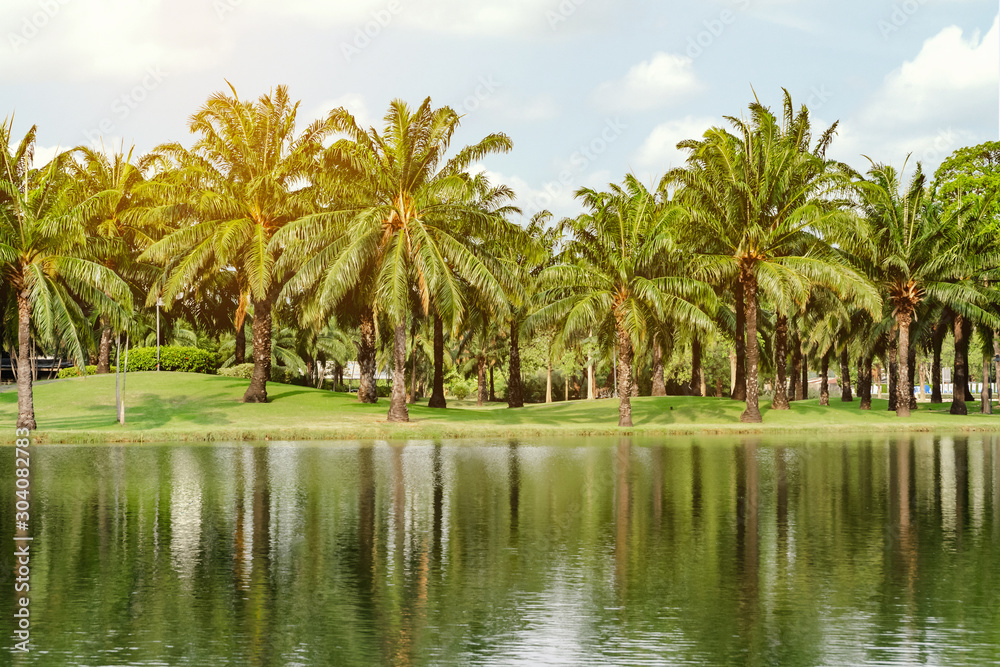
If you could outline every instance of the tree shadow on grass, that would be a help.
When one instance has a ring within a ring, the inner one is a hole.
[[[158,394],[147,393],[126,397],[126,429],[156,429],[170,424],[174,426],[191,425],[214,427],[232,425],[231,413],[220,409],[202,408],[192,410],[188,407],[193,403],[202,406],[213,401],[228,402],[231,398],[227,393],[219,393],[208,396],[202,394],[195,397],[178,396],[165,398]],[[105,429],[115,427],[117,423],[114,404],[89,406],[86,410],[89,415],[50,419],[42,418],[40,426],[45,429],[72,430]]]

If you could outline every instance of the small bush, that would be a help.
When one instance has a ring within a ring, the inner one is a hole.
[[[160,346],[160,370],[165,371],[172,371],[214,374],[217,368],[215,356],[210,352],[196,348],[188,347]],[[129,350],[128,355],[128,372],[156,370],[156,347],[146,347]]]
[[[377,388],[377,397],[391,397],[391,385],[377,385],[376,390]]]
[[[246,379],[250,379],[252,376],[254,365],[253,363],[246,363],[229,367],[220,368],[218,374],[222,376]]]
[[[81,376],[79,368],[75,367],[69,367],[60,370],[57,375],[57,378],[62,379]],[[88,365],[86,368],[86,375],[94,375],[97,371],[97,365]],[[117,369],[115,366],[110,366],[110,373],[115,373]]]

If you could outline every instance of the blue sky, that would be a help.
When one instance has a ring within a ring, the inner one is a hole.
[[[579,186],[600,187],[632,171],[648,182],[684,160],[675,143],[698,135],[727,115],[740,115],[755,92],[766,105],[779,106],[782,86],[789,89],[796,104],[808,103],[818,128],[842,122],[831,153],[859,168],[868,164],[862,155],[900,165],[908,152],[932,169],[955,147],[998,139],[1000,67],[996,2],[973,0],[864,1],[734,0],[679,2],[584,0],[165,0],[5,0],[0,11],[0,116],[16,113],[16,130],[39,125],[40,160],[62,148],[103,140],[106,146],[133,143],[143,152],[168,139],[188,142],[187,117],[228,78],[243,97],[254,97],[278,84],[287,84],[307,118],[344,104],[365,123],[376,123],[392,98],[451,105],[466,115],[456,142],[471,143],[489,132],[502,131],[514,138],[514,152],[489,159],[481,168],[514,187],[525,210],[548,207],[561,216],[577,212],[572,193]]]

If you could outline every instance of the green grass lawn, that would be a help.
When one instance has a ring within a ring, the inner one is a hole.
[[[429,409],[424,402],[410,407],[411,424],[389,424],[386,420],[389,399],[382,398],[377,405],[360,405],[355,396],[269,382],[269,404],[244,404],[239,401],[249,381],[199,374],[146,372],[128,375],[125,427],[115,422],[115,376],[87,376],[35,386],[36,442],[140,442],[144,441],[358,439],[384,438],[572,436],[577,435],[714,433],[798,433],[956,430],[1000,430],[1000,415],[979,415],[977,402],[969,404],[970,416],[960,417],[948,415],[948,406],[922,404],[909,420],[900,420],[887,411],[886,400],[874,400],[872,412],[860,412],[858,402],[844,403],[834,396],[829,407],[820,407],[816,399],[793,403],[790,411],[770,411],[763,402],[764,425],[741,425],[738,418],[745,405],[727,399],[680,397],[633,399],[634,429],[617,428],[617,400],[572,401],[512,410],[497,404],[477,409],[473,401],[450,401],[448,410]],[[11,443],[16,416],[16,390],[0,391],[0,421],[9,425],[9,435],[0,441]]]

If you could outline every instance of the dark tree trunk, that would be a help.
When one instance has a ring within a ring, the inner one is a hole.
[[[890,345],[888,353],[889,361],[889,376],[888,399],[888,405],[887,410],[895,412],[897,409],[899,388],[898,387],[898,361],[896,358],[896,351],[893,345]]]
[[[520,351],[519,346],[520,323],[517,318],[513,318],[510,327],[510,349],[509,372],[507,395],[508,407],[513,408],[520,408],[524,406],[524,394],[521,373]]]
[[[969,342],[971,341],[972,325],[972,321],[963,318],[963,329],[962,331],[964,343],[962,352],[966,374],[963,384],[966,402],[975,400],[970,387],[971,374],[969,370]]]
[[[916,360],[916,347],[911,343],[908,355],[908,373],[910,400],[910,411],[918,409],[916,394],[914,390],[915,382],[915,372],[917,367]]]
[[[262,300],[253,300],[254,314],[252,329],[254,368],[250,384],[243,397],[243,403],[267,403],[266,385],[270,375],[271,367],[271,355],[272,317],[273,295],[268,295]]]
[[[943,404],[942,391],[942,370],[941,357],[943,344],[947,334],[948,328],[948,322],[946,317],[942,317],[941,321],[936,325],[933,331],[932,338],[933,359],[932,364],[932,387],[931,404]]]
[[[858,381],[858,389],[860,400],[860,410],[871,410],[872,371],[873,357],[870,353],[863,356],[862,366]]]
[[[741,415],[740,420],[744,423],[759,423],[763,421],[759,408],[759,381],[758,366],[759,349],[757,343],[757,289],[756,276],[752,273],[752,269],[747,268],[742,271],[741,281],[744,285],[746,334],[746,409]]]
[[[990,381],[989,356],[984,354],[983,358],[982,379],[983,377],[982,387],[980,395],[980,410],[982,414],[992,414],[992,406],[990,396]]]
[[[801,349],[798,332],[794,330],[791,338],[792,356],[792,366],[789,379],[788,394],[787,398],[789,402],[797,400],[800,393],[798,386],[801,376],[802,358]]]
[[[366,308],[362,313],[360,325],[360,339],[358,347],[359,381],[358,400],[363,403],[374,404],[378,402],[376,369],[376,331],[373,311]],[[254,326],[256,328],[256,316]]]
[[[800,392],[798,396],[799,400],[807,400],[809,397],[809,385],[808,383],[809,377],[808,358],[803,350],[801,357],[801,376],[799,386],[796,390]],[[804,346],[804,342],[800,339],[800,345]]]
[[[785,384],[786,378],[788,321],[786,316],[779,313],[776,317],[775,334],[774,338],[775,342],[774,355],[775,355],[776,375],[772,408],[776,410],[790,410],[789,402]]]
[[[434,361],[432,394],[428,405],[432,408],[446,408],[447,403],[444,394],[443,378],[444,356],[444,347],[443,322],[440,316],[436,314],[434,316],[434,336],[433,347]]]
[[[96,374],[106,374],[110,373],[110,352],[112,340],[112,328],[106,324],[102,326],[97,367]]]
[[[702,391],[704,384],[704,370],[702,364],[702,345],[699,337],[695,335],[692,341],[692,375],[690,385],[691,395],[698,396],[704,395]],[[658,345],[654,351],[654,391],[657,378],[656,369],[657,356],[659,356],[659,379],[662,385],[663,379],[663,371],[662,354],[656,354],[660,351]],[[664,394],[658,394],[654,393],[653,395],[665,395],[665,386],[664,389]]]
[[[235,337],[234,365],[244,364],[246,357],[246,339],[245,326],[241,324],[236,330]]]
[[[630,337],[621,325],[617,329],[618,359],[617,377],[619,401],[619,427],[633,427],[631,404],[632,364],[633,352]]]
[[[747,396],[746,376],[747,372],[746,366],[747,360],[747,342],[748,338],[746,334],[747,322],[746,323],[745,287],[742,281],[738,281],[735,288],[736,323],[735,340],[736,369],[734,386],[731,399],[739,401],[745,401]],[[756,340],[750,342],[755,344]]]
[[[840,354],[840,376],[838,384],[841,386],[841,402],[852,402],[853,400],[850,373],[850,361],[846,342]]]
[[[828,350],[822,357],[821,361],[820,378],[820,382],[819,405],[824,406],[829,406],[829,388],[828,384],[829,380],[829,359],[830,353]]]
[[[666,389],[664,379],[664,374],[663,357],[661,343],[658,337],[653,341],[653,352],[652,384],[651,395],[655,397],[659,397],[666,396]],[[692,387],[694,382],[694,376],[692,376]]]
[[[406,320],[405,316],[395,328],[394,337],[394,361],[393,378],[388,416],[388,422],[408,422],[409,418],[406,397]]]
[[[486,373],[487,361],[485,351],[481,351],[477,358],[477,406],[482,407],[485,403],[487,398]]]
[[[955,313],[953,326],[955,353],[953,384],[953,399],[950,409],[950,414],[957,415],[967,415],[967,409],[964,388],[967,383],[967,372],[966,357],[968,345],[968,341],[965,335],[966,329],[964,319],[961,315]]]
[[[31,361],[31,312],[30,289],[24,289],[17,293],[18,315],[18,371],[17,375],[18,395],[18,416],[15,428],[33,430],[37,428],[33,405],[33,379],[30,371]]]
[[[896,316],[897,326],[897,347],[895,354],[898,367],[897,375],[896,412],[897,417],[910,417],[910,400],[912,396],[912,388],[909,359],[909,332],[911,320],[911,313],[899,311]]]
[[[489,393],[488,402],[496,402],[497,400],[495,390],[494,367],[493,365],[489,365]]]

